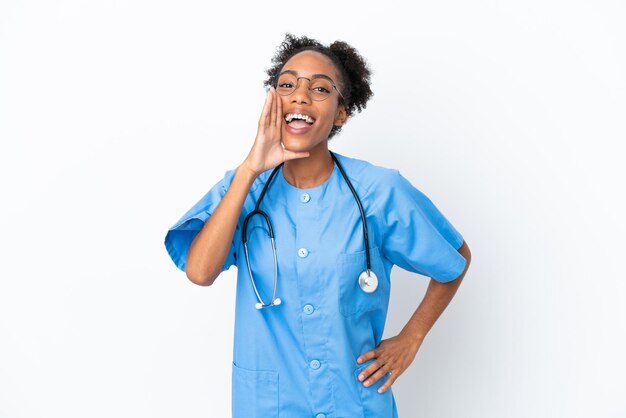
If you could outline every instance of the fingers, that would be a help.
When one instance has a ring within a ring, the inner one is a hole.
[[[371,385],[377,381],[381,378],[384,377],[387,372],[387,367],[383,366],[384,367],[381,367],[373,374],[363,382],[363,385],[367,387]]]
[[[357,358],[357,363],[361,364],[370,359],[376,357],[377,351],[376,353],[376,348],[365,353]]]
[[[382,363],[380,360],[376,360],[363,369],[358,376],[359,381],[362,381],[370,376],[370,374],[376,371],[381,367]]]
[[[386,375],[391,372],[391,366],[388,364],[384,364],[380,357],[382,353],[377,347],[363,354],[357,358],[357,363],[361,364],[373,358],[377,359],[362,370],[357,377],[365,387],[371,386]],[[392,375],[385,381],[384,386],[382,386],[378,389],[378,393],[383,393],[395,380],[398,376]]]
[[[278,129],[279,129],[279,133],[282,128],[283,118],[282,103],[282,99],[277,95],[275,89],[274,91],[276,95],[277,96],[275,96],[277,104],[276,120],[275,121],[277,130]]]
[[[386,364],[381,366],[379,361],[374,361],[359,374],[358,378],[365,387],[369,387],[386,376],[389,376],[381,387],[376,391],[379,393],[383,393],[394,383],[398,376],[398,374],[391,371],[391,366]]]
[[[265,103],[258,123],[260,132],[261,131],[262,133],[264,129],[268,124],[270,119],[270,112],[272,103],[271,88],[267,93]]]
[[[383,393],[394,383],[398,376],[390,372],[389,371],[390,375],[382,386],[378,389],[378,393]]]
[[[277,100],[275,91],[272,86],[271,88],[270,86],[271,100],[272,100],[271,107],[271,112],[270,117],[268,122],[268,126],[275,125],[275,122],[277,110]]]

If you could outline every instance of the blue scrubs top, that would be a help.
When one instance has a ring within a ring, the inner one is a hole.
[[[322,184],[312,188],[300,189],[287,182],[279,168],[260,205],[270,218],[275,235],[278,269],[277,297],[283,302],[279,305],[256,310],[257,299],[251,283],[241,237],[241,229],[246,215],[252,210],[272,170],[265,171],[256,178],[244,203],[230,249],[221,271],[237,266],[236,312],[232,369],[232,409],[234,418],[310,417],[315,418],[398,417],[392,387],[380,395],[377,390],[387,380],[388,374],[367,388],[357,379],[358,373],[376,359],[371,359],[361,365],[356,362],[358,356],[378,346],[383,334],[391,287],[391,270],[393,265],[444,282],[457,278],[465,268],[466,260],[458,251],[464,238],[425,195],[414,187],[398,170],[376,166],[368,162],[335,153],[361,200],[366,217],[372,269],[378,277],[378,288],[372,293],[364,293],[358,283],[358,277],[367,267],[360,210],[336,163],[331,176]],[[193,239],[216,208],[233,180],[235,169],[230,171],[169,229],[165,238],[166,249],[178,268],[185,271],[187,251]],[[269,303],[273,290],[274,264],[268,229],[262,216],[254,215],[248,223],[248,246],[251,269],[263,301]]]

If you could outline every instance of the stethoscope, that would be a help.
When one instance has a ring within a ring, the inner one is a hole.
[[[242,240],[244,247],[247,266],[254,291],[259,301],[255,305],[256,309],[264,308],[281,304],[281,299],[276,297],[277,279],[277,263],[276,250],[274,236],[269,216],[263,211],[259,209],[260,204],[272,180],[284,162],[275,168],[269,177],[258,199],[254,210],[249,213],[244,220],[242,232]],[[247,224],[250,218],[256,214],[262,215],[266,222],[270,236],[273,253],[274,265],[274,284],[272,297],[272,301],[268,304],[264,303],[256,287],[250,266],[247,242]],[[337,165],[342,175],[356,200],[360,211],[362,223],[366,254],[366,270],[361,273],[358,279],[359,286],[365,293],[371,293],[375,291],[378,285],[378,280],[376,274],[371,270],[369,246],[368,233],[366,220],[361,201],[338,160],[332,151],[329,151],[331,156]]]

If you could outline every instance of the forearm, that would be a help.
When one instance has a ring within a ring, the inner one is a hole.
[[[458,251],[466,258],[467,262],[464,270],[457,278],[449,282],[443,283],[431,279],[424,297],[422,301],[410,319],[400,333],[400,334],[409,336],[411,340],[418,344],[422,341],[453,298],[463,279],[469,267],[471,260],[471,254],[465,242]]]

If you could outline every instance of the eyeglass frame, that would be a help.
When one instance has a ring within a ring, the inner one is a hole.
[[[285,70],[279,74],[276,78],[275,86],[274,87],[279,95],[286,97],[294,93],[298,86],[299,80],[303,78],[309,80],[309,87],[306,88],[310,92],[311,79],[303,76],[299,77],[297,76],[297,72],[290,70]],[[290,74],[296,76],[296,85],[291,93],[284,95],[278,93],[278,79],[284,74]],[[313,79],[320,78],[326,79],[330,81],[333,87],[337,92],[341,98],[342,103],[345,103],[345,98],[338,89],[335,84],[334,80],[328,76],[324,74],[314,74],[312,77]],[[315,100],[318,101],[323,101],[327,99],[323,99],[321,100]]]

